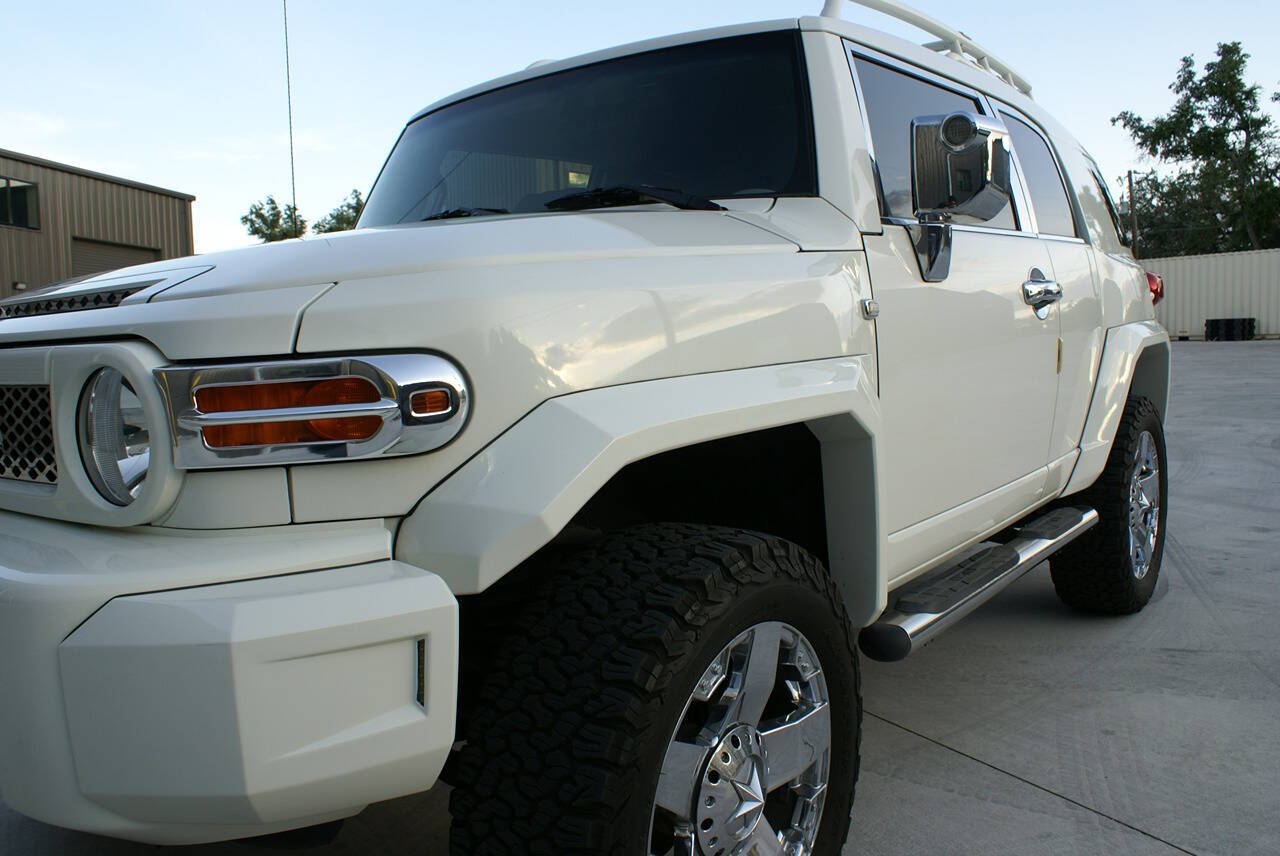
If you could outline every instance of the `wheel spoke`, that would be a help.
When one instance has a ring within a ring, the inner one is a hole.
[[[681,820],[689,821],[692,815],[693,803],[697,781],[711,747],[674,740],[668,747],[660,773],[656,793],[656,805],[666,810]]]
[[[762,731],[768,773],[767,780],[770,791],[791,783],[812,766],[830,746],[830,714],[829,705],[824,703],[798,717]]]
[[[1150,560],[1147,541],[1144,538],[1136,542],[1134,562],[1135,562],[1135,570],[1139,571],[1139,577],[1144,574]]]
[[[772,828],[766,818],[762,816],[747,841],[743,850],[744,856],[782,856],[783,852],[782,845],[778,835]]]
[[[750,640],[747,658],[730,712],[730,721],[758,724],[776,681],[780,647],[782,639],[782,625],[775,621],[755,627]]]
[[[1152,507],[1158,505],[1159,497],[1159,473],[1153,470],[1145,475],[1139,477],[1138,482],[1142,497],[1144,498],[1147,506]]]

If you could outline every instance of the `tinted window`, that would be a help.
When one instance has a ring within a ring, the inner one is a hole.
[[[1043,137],[1029,125],[1012,115],[1001,113],[1002,117],[1009,128],[1013,143],[1030,194],[1039,233],[1063,236],[1077,236],[1072,209],[1056,160]]]
[[[567,193],[620,184],[671,188],[710,198],[817,194],[809,103],[796,33],[778,32],[705,42],[621,58],[515,84],[441,109],[411,123],[389,157],[360,220],[361,227],[413,221],[455,208],[484,208],[511,211],[545,211],[545,202]]]
[[[855,61],[868,115],[882,199],[882,215],[914,219],[915,214],[912,195],[911,156],[911,123],[916,117],[948,114],[957,111],[982,112],[977,100],[860,58]],[[987,222],[964,216],[956,216],[954,221],[1015,230],[1016,222],[1010,205],[995,218]]]
[[[36,184],[24,181],[0,177],[0,225],[20,226],[35,229],[39,227],[38,198]]]

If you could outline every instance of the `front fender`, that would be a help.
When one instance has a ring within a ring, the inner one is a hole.
[[[592,496],[627,464],[670,450],[710,440],[789,424],[808,423],[822,444],[832,573],[841,581],[856,619],[879,612],[885,597],[875,497],[874,440],[881,420],[866,355],[830,359],[686,376],[602,388],[549,399],[509,429],[428,495],[400,526],[395,552],[398,559],[430,570],[444,579],[455,595],[482,592],[555,537]]]

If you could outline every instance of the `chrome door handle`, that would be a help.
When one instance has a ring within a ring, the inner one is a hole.
[[[1060,284],[1055,281],[1033,279],[1023,283],[1023,294],[1026,303],[1034,307],[1050,304],[1061,299],[1063,293]]]
[[[1061,285],[1055,281],[1046,279],[1038,269],[1033,269],[1030,279],[1023,283],[1022,289],[1024,301],[1036,311],[1036,315],[1043,320],[1047,315],[1049,305],[1060,300],[1063,294]]]

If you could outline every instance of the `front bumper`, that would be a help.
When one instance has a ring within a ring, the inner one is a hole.
[[[428,789],[436,779],[454,741],[457,659],[457,603],[443,581],[425,570],[389,559],[391,538],[383,521],[203,534],[164,534],[154,529],[102,530],[0,512],[0,787],[11,808],[54,825],[153,843],[196,843],[262,834],[352,815],[371,802]]]

